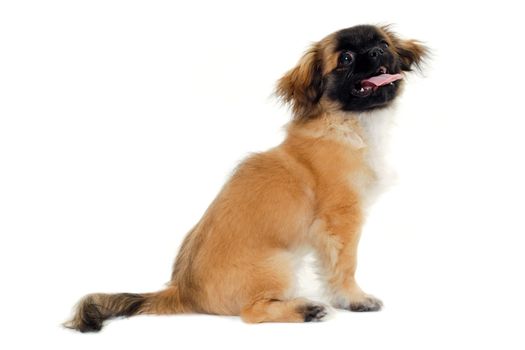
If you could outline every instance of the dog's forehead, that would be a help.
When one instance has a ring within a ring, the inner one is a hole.
[[[357,50],[361,48],[365,47],[378,41],[384,39],[384,35],[382,33],[377,27],[370,25],[360,25],[344,29],[336,33],[336,52],[344,49]]]

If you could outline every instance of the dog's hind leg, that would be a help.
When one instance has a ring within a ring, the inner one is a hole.
[[[258,300],[251,304],[244,307],[241,311],[241,318],[248,323],[275,322],[313,322],[322,321],[327,314],[327,308],[322,304],[318,303],[302,298],[288,299],[290,300],[266,299]]]
[[[324,319],[328,311],[326,305],[303,298],[292,298],[294,287],[295,272],[293,268],[294,257],[292,253],[285,252],[281,252],[264,261],[265,262],[255,268],[254,279],[247,281],[246,288],[250,292],[240,310],[240,315],[243,320],[248,323],[275,322],[303,322],[320,321]]]

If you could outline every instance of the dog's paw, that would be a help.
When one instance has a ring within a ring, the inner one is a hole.
[[[383,304],[381,300],[370,295],[366,295],[350,303],[349,308],[350,311],[359,312],[369,312],[378,311],[382,309]]]
[[[304,318],[304,322],[319,322],[324,320],[328,314],[328,310],[326,306],[322,304],[316,303],[308,303],[301,307],[301,313],[303,314]]]

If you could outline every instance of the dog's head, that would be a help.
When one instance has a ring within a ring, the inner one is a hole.
[[[416,40],[401,40],[387,27],[379,27],[368,25],[359,25],[336,32],[316,43],[304,54],[297,66],[288,72],[278,82],[277,93],[285,102],[290,103],[296,120],[306,120],[322,114],[327,105],[342,111],[365,111],[388,106],[399,93],[404,71],[411,71],[414,66],[419,66],[428,50]]]

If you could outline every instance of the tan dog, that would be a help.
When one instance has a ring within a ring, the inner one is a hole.
[[[357,247],[364,218],[364,210],[373,196],[380,173],[377,167],[378,153],[376,127],[380,118],[375,111],[389,105],[398,94],[404,73],[422,61],[427,50],[416,41],[401,40],[387,28],[363,25],[342,30],[328,36],[310,48],[295,67],[279,80],[276,93],[292,107],[294,116],[284,142],[276,148],[250,157],[240,165],[201,219],[186,237],[176,260],[171,281],[167,289],[156,293],[140,294],[91,294],[82,299],[73,318],[65,325],[83,332],[100,330],[105,319],[142,314],[206,313],[225,315],[240,315],[245,322],[304,322],[321,320],[327,313],[324,305],[307,299],[294,297],[294,264],[307,248],[316,252],[333,306],[354,311],[376,311],[382,307],[381,301],[361,290],[355,280]]]

